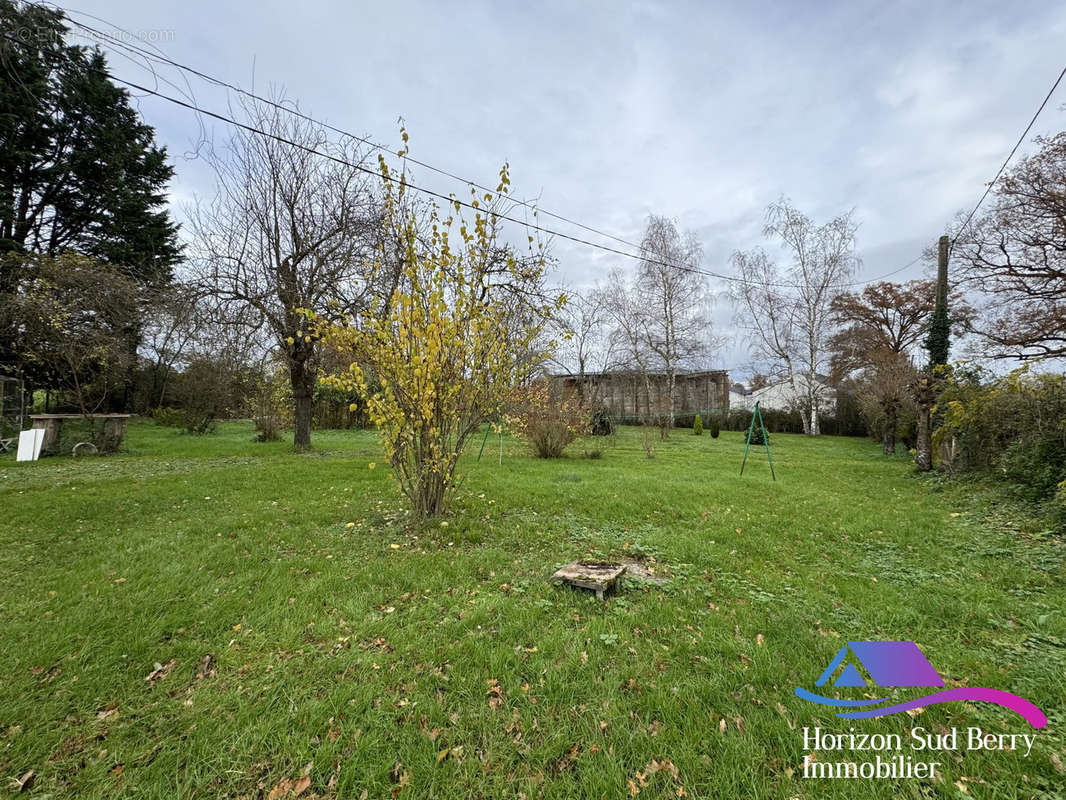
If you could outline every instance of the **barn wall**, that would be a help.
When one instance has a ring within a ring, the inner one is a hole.
[[[651,375],[648,379],[651,389],[650,400],[645,379],[638,373],[618,372],[585,376],[584,381],[574,376],[553,376],[552,381],[569,393],[578,391],[578,384],[582,383],[583,393],[590,405],[607,408],[614,417],[630,417],[665,413],[668,407],[667,396],[668,377],[664,375]],[[680,375],[676,376],[674,393],[675,413],[680,414],[729,408],[729,379],[727,371],[721,370]]]

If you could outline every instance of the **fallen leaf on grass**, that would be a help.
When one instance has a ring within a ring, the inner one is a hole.
[[[33,786],[37,777],[33,770],[29,770],[14,782],[13,788],[18,792],[22,792],[29,791]]]
[[[311,783],[311,777],[306,775],[296,781],[293,785],[292,792],[292,796],[297,796],[301,794],[309,788]]]
[[[101,720],[109,718],[117,713],[117,704],[112,704],[97,712],[97,719]]]
[[[550,767],[553,774],[557,775],[562,773],[568,771],[577,757],[580,751],[580,746],[575,744],[561,757]]]
[[[653,759],[645,768],[644,772],[647,776],[659,772],[666,772],[672,776],[675,780],[679,778],[679,770],[670,759],[666,759],[659,761]]]
[[[153,685],[160,680],[166,677],[171,671],[176,664],[176,660],[172,659],[165,664],[155,663],[153,671],[144,679]]]
[[[494,710],[499,710],[503,705],[503,700],[504,694],[502,689],[499,684],[497,679],[493,678],[487,680],[489,688],[487,694],[490,707]]]
[[[386,639],[379,637],[372,640],[360,643],[359,645],[360,649],[366,650],[373,649],[380,649],[385,652],[392,652],[393,648]]]
[[[306,791],[310,786],[311,780],[307,774],[294,781],[288,778],[284,778],[266,795],[266,800],[283,800],[281,798],[296,797]]]
[[[403,767],[398,761],[390,772],[390,779],[392,783],[396,784],[391,793],[393,797],[397,797],[410,782],[411,778],[411,772]]]
[[[267,796],[267,800],[279,800],[289,794],[294,783],[288,778],[283,778],[276,786],[271,789]]]

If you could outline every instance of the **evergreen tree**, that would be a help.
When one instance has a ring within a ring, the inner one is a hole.
[[[62,13],[37,6],[0,0],[0,166],[0,304],[13,297],[32,276],[32,255],[54,256],[71,251],[113,264],[147,292],[168,284],[181,253],[177,225],[170,220],[166,207],[166,186],[173,174],[164,149],[154,143],[154,130],[141,121],[126,91],[110,82],[101,50],[68,44]],[[0,362],[23,372],[32,384],[42,385],[16,349],[12,330],[0,330]],[[128,309],[128,352],[136,353],[141,333],[137,301]]]

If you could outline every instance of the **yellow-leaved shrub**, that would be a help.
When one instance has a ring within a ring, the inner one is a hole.
[[[547,356],[538,347],[545,317],[566,300],[541,290],[546,261],[543,245],[528,236],[528,253],[519,254],[501,238],[501,218],[514,204],[508,199],[509,179],[507,166],[502,167],[496,192],[474,193],[466,204],[452,198],[444,213],[438,205],[416,207],[409,199],[406,172],[391,172],[383,157],[378,159],[383,181],[382,235],[375,255],[378,269],[393,268],[398,276],[390,293],[378,298],[362,316],[323,328],[323,334],[332,345],[352,353],[350,368],[322,379],[328,384],[357,392],[366,402],[369,416],[379,429],[386,456],[416,518],[423,519],[440,513],[456,483],[456,465],[467,439],[485,421],[496,418],[513,392]]]

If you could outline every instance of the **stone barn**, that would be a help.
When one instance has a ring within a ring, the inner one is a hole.
[[[583,376],[570,374],[552,376],[552,384],[566,392],[580,392],[591,406],[606,408],[617,421],[633,421],[666,413],[668,409],[667,396],[668,376],[664,373],[651,373],[646,378],[638,371],[615,370],[601,373],[587,373]],[[726,370],[703,371],[681,372],[675,375],[674,406],[676,416],[729,409],[729,376]],[[651,389],[649,398],[648,383]]]

